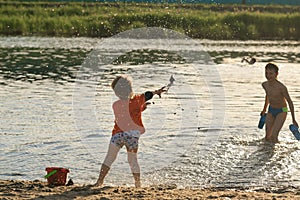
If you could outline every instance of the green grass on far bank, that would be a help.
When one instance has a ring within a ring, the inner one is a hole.
[[[291,6],[247,6],[229,5],[223,6],[196,4],[194,6],[190,4],[142,4],[128,3],[124,4],[112,3],[36,3],[0,2],[0,35],[20,35],[59,36],[65,36],[108,37],[129,29],[145,27],[162,27],[172,29],[194,38],[219,39],[283,39],[298,40],[300,37],[300,7]]]

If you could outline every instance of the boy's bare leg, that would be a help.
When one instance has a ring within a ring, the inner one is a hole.
[[[135,182],[135,187],[139,188],[140,186],[141,188],[140,173],[140,168],[137,158],[137,153],[138,149],[137,148],[135,149],[127,149],[128,162],[130,166]]]
[[[140,188],[141,187],[140,174],[141,173],[133,173],[134,178],[135,182],[135,186],[136,188]]]
[[[109,146],[107,154],[105,159],[101,167],[101,168],[100,172],[99,177],[95,185],[93,186],[101,186],[103,183],[104,179],[108,172],[110,168],[110,167],[115,160],[120,149],[119,147],[115,146],[115,145],[110,143]]]
[[[275,118],[273,116],[271,113],[267,113],[266,122],[266,130],[265,128],[266,133],[265,138],[267,141],[271,141],[272,132]]]
[[[278,136],[281,129],[282,128],[287,116],[287,113],[285,112],[281,113],[279,113],[276,117],[273,124],[272,132],[271,137],[271,141],[275,143],[279,142],[278,140]]]
[[[103,184],[104,179],[108,172],[110,168],[111,167],[109,167],[104,164],[102,164],[100,172],[99,177],[95,185],[93,186],[102,186]]]

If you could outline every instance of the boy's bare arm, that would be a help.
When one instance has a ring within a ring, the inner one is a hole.
[[[261,115],[265,114],[266,112],[267,107],[269,103],[268,97],[269,96],[265,95],[265,100],[263,110],[261,111]],[[262,83],[262,86],[266,93],[266,85],[265,87],[266,82]]]
[[[286,100],[289,106],[289,107],[292,117],[293,124],[297,126],[298,127],[299,127],[297,122],[295,118],[294,111],[294,106],[292,101],[289,95],[288,91],[286,87],[283,88],[283,92],[282,92],[284,97]]]
[[[261,113],[261,115],[264,115],[266,112],[267,107],[269,103],[267,95],[265,97],[265,101],[263,109]]]

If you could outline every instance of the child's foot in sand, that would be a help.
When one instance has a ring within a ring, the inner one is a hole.
[[[139,182],[135,182],[135,187],[137,188],[141,188],[141,182],[137,181]]]
[[[103,182],[98,181],[92,186],[97,187],[102,187],[103,186]]]

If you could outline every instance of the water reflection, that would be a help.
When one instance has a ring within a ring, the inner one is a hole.
[[[156,50],[146,49],[142,49],[140,50],[136,50],[129,52],[124,55],[120,56],[117,60],[112,63],[115,64],[122,64],[137,65],[141,64],[158,63],[166,63],[181,64],[185,63],[185,60],[175,53],[173,52],[169,52],[165,50]]]
[[[276,149],[275,144],[266,142],[262,139],[260,140],[255,140],[247,143],[244,150],[246,152],[238,159],[229,159],[233,161],[230,167],[232,169],[227,171],[229,172],[223,175],[223,180],[218,183],[219,186],[223,186],[223,185],[235,187],[239,186],[240,187],[248,188],[254,185],[257,187],[260,186],[262,187],[264,184],[269,182],[269,180],[264,180],[267,182],[263,182],[262,178],[266,178],[264,173],[268,172],[272,172],[269,165],[272,165],[272,159],[275,154]]]
[[[76,74],[85,58],[89,55],[90,50],[82,48],[67,49],[61,48],[41,48],[19,47],[15,47],[13,48],[0,48],[0,76],[6,79],[20,80],[29,82],[47,79],[57,80],[69,82],[75,82]],[[214,62],[218,64],[241,64],[242,58],[247,57],[252,57],[256,58],[258,62],[295,63],[300,63],[300,53],[294,52],[273,52],[233,51],[221,50],[217,51],[208,51],[209,54]],[[113,65],[137,65],[151,63],[165,63],[184,64],[185,60],[173,52],[152,50],[150,49],[144,49],[140,50],[135,50],[119,56],[117,60],[113,61]]]
[[[86,56],[86,50],[78,49],[51,49],[29,48],[0,48],[0,72],[2,77],[6,79],[12,79],[16,80],[29,81],[29,82],[46,79],[60,80],[70,82],[74,81],[76,74],[76,72],[79,68],[82,62]]]
[[[257,61],[267,63],[267,62],[286,63],[300,63],[300,53],[288,52],[290,53],[274,52],[248,52],[242,51],[244,52],[228,51],[211,51],[213,52],[209,52],[210,56],[211,56],[215,63],[219,64],[230,63],[234,64],[241,63],[243,57],[253,57],[257,59]]]
[[[70,82],[74,82],[76,77],[76,73],[89,52],[88,50],[82,49],[51,49],[29,48],[0,48],[0,73],[3,78],[8,79],[20,80],[29,82],[47,79],[60,80]],[[146,50],[140,50],[129,52],[116,59],[113,63],[115,65],[127,64],[128,65],[136,65],[148,63],[184,63],[184,60],[179,56],[174,53],[165,51],[150,50],[144,49]]]

